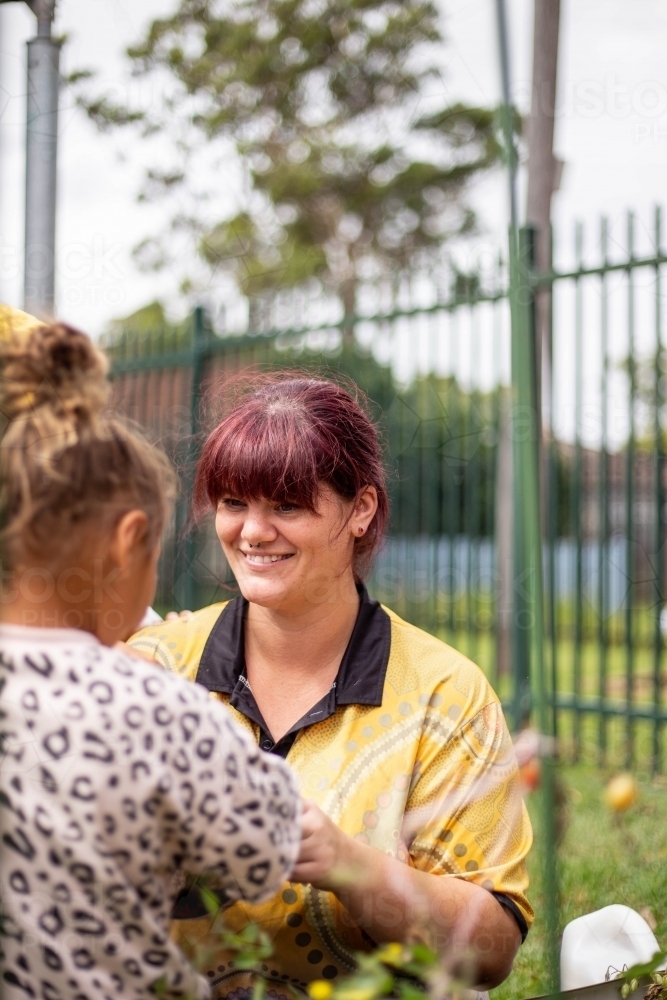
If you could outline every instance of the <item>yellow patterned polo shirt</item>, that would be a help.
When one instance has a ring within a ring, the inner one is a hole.
[[[514,915],[524,937],[534,915],[526,896],[528,881],[524,862],[532,843],[532,831],[520,791],[517,764],[499,701],[481,671],[463,655],[379,605],[360,587],[360,606],[356,624],[332,689],[277,743],[273,742],[245,679],[244,625],[247,602],[241,597],[200,610],[190,621],[167,621],[141,630],[129,642],[168,668],[200,683],[228,705],[236,720],[252,731],[259,745],[286,758],[298,777],[303,796],[314,800],[345,833],[437,876],[464,878],[487,889]],[[260,906],[236,902],[225,911],[226,926],[241,930],[250,920],[259,923],[274,941],[274,956],[262,966],[271,1000],[290,999],[286,985],[303,993],[308,982],[317,978],[334,980],[354,968],[354,952],[372,949],[373,942],[349,916],[334,894],[298,884],[286,884],[274,898]],[[200,944],[214,998],[245,1000],[250,996],[250,978],[215,941],[209,915],[173,921],[174,935],[189,953]],[[193,893],[177,903],[176,912],[184,918],[202,912]]]

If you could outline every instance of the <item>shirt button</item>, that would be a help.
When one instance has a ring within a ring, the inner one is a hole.
[[[273,745],[271,741],[269,740],[264,740],[262,744],[262,748],[266,750],[270,750],[271,749]]]

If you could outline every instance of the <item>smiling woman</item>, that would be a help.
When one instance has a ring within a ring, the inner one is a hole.
[[[516,763],[498,699],[477,667],[453,649],[403,621],[371,599],[362,583],[387,527],[388,499],[378,434],[357,395],[330,381],[290,373],[254,377],[204,445],[196,482],[196,513],[214,512],[217,536],[242,592],[239,598],[139,632],[130,642],[169,668],[202,684],[229,706],[263,748],[287,759],[297,773],[305,796],[301,851],[290,881],[269,903],[259,906],[235,904],[225,912],[226,924],[240,930],[250,919],[263,925],[275,942],[275,958],[262,971],[278,999],[320,978],[333,980],[353,968],[356,952],[421,933],[478,984],[493,985],[504,979],[532,919],[524,863],[532,837],[519,789]],[[251,980],[217,944],[209,917],[176,921],[173,934],[185,947],[201,941],[212,956],[208,973],[215,998],[244,997]]]
[[[208,438],[200,461],[195,491],[195,509],[200,515],[219,502],[226,492],[230,498],[255,497],[315,514],[322,484],[326,483],[342,504],[358,500],[368,486],[372,487],[377,503],[367,524],[355,524],[352,569],[358,581],[364,577],[386,530],[389,508],[385,476],[376,430],[353,392],[329,381],[286,375],[258,375],[239,383],[248,391]]]

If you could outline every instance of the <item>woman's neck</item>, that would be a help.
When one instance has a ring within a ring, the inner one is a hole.
[[[305,600],[302,609],[292,609],[288,615],[279,609],[273,609],[254,604],[249,605],[246,626],[246,652],[270,662],[282,671],[305,673],[315,672],[336,654],[341,658],[349,640],[359,610],[359,595],[351,572],[349,578],[335,587],[335,596],[327,595],[323,600],[320,594],[316,600]]]
[[[259,707],[272,734],[276,740],[323,697],[333,684],[355,623],[359,608],[359,596],[351,573],[348,587],[336,587],[336,600],[307,604],[302,613],[289,615],[251,603],[248,609],[245,633],[245,653],[247,678]]]

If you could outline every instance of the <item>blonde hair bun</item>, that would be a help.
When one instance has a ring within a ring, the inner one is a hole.
[[[0,344],[0,408],[6,420],[11,421],[23,414],[33,412],[42,407],[48,407],[54,416],[83,423],[90,422],[105,406],[109,397],[108,366],[106,358],[94,345],[87,335],[65,324],[39,325],[26,335],[24,331],[17,331]]]
[[[139,508],[147,514],[146,545],[156,545],[168,516],[175,489],[174,474],[165,454],[107,409],[110,388],[107,359],[84,333],[58,322],[27,329],[13,326],[8,337],[0,340],[0,542],[4,566],[12,570],[31,565],[65,567],[81,557],[94,530],[95,538],[112,527],[121,512]]]

